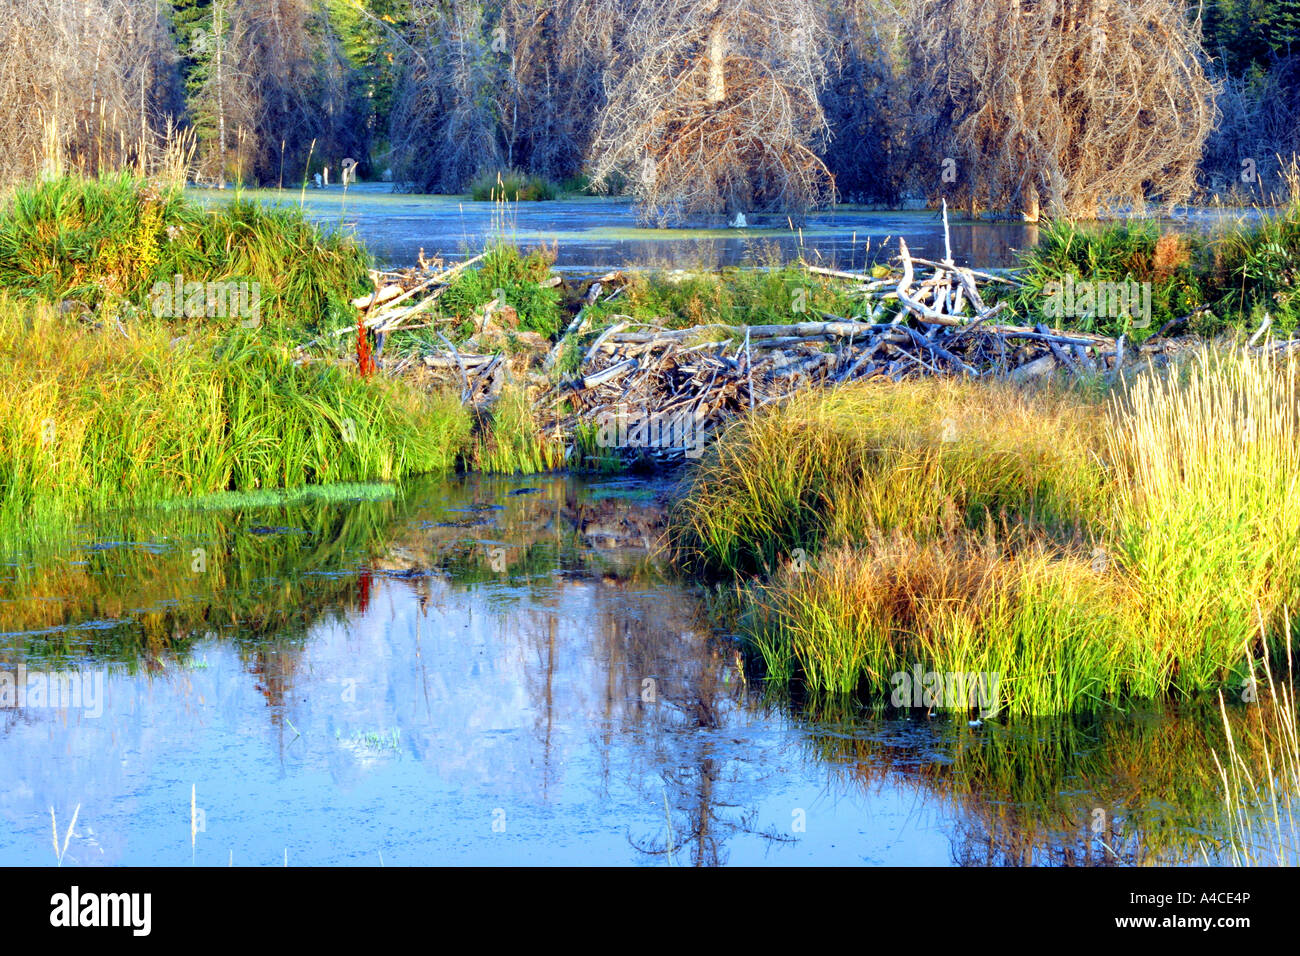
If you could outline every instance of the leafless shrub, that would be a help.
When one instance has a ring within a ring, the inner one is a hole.
[[[1273,202],[1285,199],[1288,192],[1284,174],[1300,150],[1300,53],[1277,60],[1266,73],[1241,77],[1225,77],[1218,102],[1221,121],[1207,141],[1199,171],[1198,184],[1206,194],[1235,197],[1247,201]]]
[[[497,106],[490,92],[503,85],[502,59],[492,48],[493,37],[482,4],[462,0],[440,3],[435,0],[416,0],[413,6],[414,30],[403,50],[405,61],[394,102],[390,128],[396,179],[413,189],[447,192],[459,191],[481,168],[505,165],[499,140]]]
[[[505,74],[497,106],[502,125],[506,165],[521,165],[533,173],[556,182],[581,172],[604,99],[604,70],[615,53],[615,38],[622,29],[625,4],[618,0],[558,0],[549,4],[530,0],[505,0],[494,39],[498,38]]]
[[[357,76],[342,52],[325,7],[307,0],[214,0],[212,29],[199,35],[196,52],[202,59],[202,84],[194,105],[195,118],[205,135],[204,166],[208,176],[220,182],[228,178],[268,183],[298,180],[311,156],[336,168],[344,157],[366,155],[368,136]]]
[[[817,151],[827,132],[818,92],[826,76],[824,31],[811,0],[711,0],[640,0],[632,10],[619,37],[620,46],[607,69],[606,100],[592,145],[593,182],[605,185],[618,175],[630,181],[644,220],[667,223],[695,213],[727,213],[752,210],[778,210],[797,215],[834,197],[834,181]]]
[[[917,71],[918,129],[923,140],[933,144],[934,195],[941,191],[942,158],[954,159],[958,175],[951,188],[972,203],[1037,218],[1040,201],[1053,213],[1093,218],[1101,207],[1153,198],[1175,203],[1190,195],[1202,146],[1214,123],[1213,88],[1203,72],[1199,25],[1186,16],[1185,4],[1171,0],[917,0],[909,29]]]
[[[71,168],[90,173],[125,167],[151,173],[159,157],[160,137],[171,115],[180,111],[180,94],[171,35],[153,0],[0,0],[0,181],[9,182],[41,173],[52,174]]]

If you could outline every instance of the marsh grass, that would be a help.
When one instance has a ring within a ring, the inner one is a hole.
[[[1115,640],[1127,632],[1121,581],[1094,571],[1086,554],[1063,555],[1041,544],[1014,550],[964,535],[961,541],[921,544],[903,535],[869,549],[844,546],[827,552],[802,572],[786,566],[770,581],[752,586],[745,628],[772,675],[784,682],[797,680],[821,693],[890,699],[895,674],[911,672],[918,664],[924,672],[998,674],[998,697],[982,716],[1005,712],[1014,716],[1065,713],[1087,702],[1117,701],[1145,659],[1136,647]],[[937,709],[973,710],[971,699],[938,701]]]
[[[525,389],[514,384],[505,386],[491,407],[477,412],[474,431],[469,444],[462,458],[462,465],[468,470],[501,474],[533,474],[560,468],[565,461],[566,444],[563,438],[547,431],[537,420]]]
[[[327,363],[297,364],[290,350],[268,344],[252,333],[174,338],[163,324],[149,323],[110,333],[67,322],[48,305],[0,301],[0,513],[28,514],[43,510],[105,508],[164,499],[342,482],[393,481],[409,474],[449,472],[469,436],[470,418],[453,395],[423,393],[397,382],[360,378],[347,369]]]
[[[777,684],[833,694],[885,695],[890,675],[919,663],[926,671],[999,673],[1005,711],[1026,716],[1125,705],[1126,700],[1204,695],[1248,677],[1251,655],[1280,658],[1294,639],[1283,613],[1300,591],[1300,416],[1296,359],[1239,350],[1207,351],[1164,373],[1149,369],[1101,404],[1073,391],[1018,393],[982,384],[925,382],[886,387],[861,386],[799,398],[724,432],[690,477],[687,494],[673,511],[670,533],[678,566],[713,574],[765,573],[743,590],[741,630]]]
[[[53,300],[69,299],[116,316],[150,312],[155,282],[171,283],[178,273],[185,282],[245,281],[260,286],[260,320],[273,332],[300,332],[351,320],[353,312],[347,300],[368,288],[369,256],[355,240],[340,232],[324,232],[295,207],[271,207],[241,198],[207,209],[185,198],[180,188],[156,186],[131,176],[115,174],[96,179],[68,177],[18,187],[0,212],[0,287],[21,295]],[[212,324],[207,315],[188,319],[192,325]]]
[[[594,327],[609,323],[611,314],[628,315],[638,321],[664,321],[667,327],[681,328],[714,323],[734,325],[771,324],[820,320],[818,313],[824,311],[846,318],[864,312],[863,302],[845,291],[844,283],[813,275],[801,268],[773,261],[742,269],[702,270],[686,273],[658,272],[636,272],[631,274],[622,296],[610,302],[597,304],[589,313]]]
[[[505,171],[483,171],[470,183],[469,192],[473,201],[513,202],[554,200],[559,194],[560,188],[543,177],[512,169]]]
[[[1004,518],[1069,539],[1098,516],[1102,507],[1099,410],[1066,391],[1046,390],[1032,393],[1002,385],[944,380],[924,380],[895,385],[872,384],[802,394],[731,427],[709,447],[690,478],[690,490],[674,511],[674,543],[685,567],[714,574],[773,569],[799,549],[811,552],[828,545],[863,540],[878,532],[900,531],[925,539]]]
[[[1300,323],[1300,176],[1291,183],[1292,202],[1276,210],[1255,209],[1251,217],[1223,224],[1207,235],[1173,230],[1152,222],[1128,222],[1100,227],[1063,220],[1046,224],[1039,243],[1021,254],[1023,287],[1010,297],[1013,307],[1022,319],[1141,340],[1172,320],[1188,318],[1187,331],[1207,336],[1256,329],[1267,313],[1277,331],[1292,332]],[[1045,316],[1046,284],[1061,281],[1066,275],[1084,281],[1135,281],[1152,283],[1152,315],[1149,325],[1137,327],[1130,317],[1080,316],[1058,319]]]
[[[539,284],[548,277],[556,256],[554,249],[540,248],[524,251],[512,242],[498,240],[491,243],[485,251],[482,263],[461,273],[438,300],[438,311],[443,317],[458,321],[458,337],[463,338],[472,332],[474,319],[481,316],[483,306],[494,299],[516,310],[519,328],[548,336],[557,334],[564,323],[560,292],[554,288],[542,288]]]
[[[1111,462],[1115,511],[1110,532],[1116,557],[1131,582],[1139,613],[1134,624],[1153,656],[1166,660],[1171,686],[1186,691],[1203,689],[1244,665],[1241,648],[1259,638],[1275,653],[1291,639],[1282,619],[1284,607],[1295,605],[1300,581],[1300,498],[1295,493],[1300,474],[1300,367],[1294,357],[1274,358],[1244,350],[1202,350],[1176,375],[1145,375],[1112,400],[1108,413],[1107,456]],[[1262,638],[1257,629],[1257,607],[1267,625]]]

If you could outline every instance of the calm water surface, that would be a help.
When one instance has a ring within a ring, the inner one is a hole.
[[[354,230],[385,268],[412,266],[421,252],[454,261],[482,250],[485,241],[502,235],[526,246],[554,246],[558,270],[592,274],[625,267],[687,269],[763,264],[803,257],[808,261],[842,269],[859,269],[897,256],[900,235],[914,255],[937,259],[945,253],[941,215],[931,210],[883,211],[845,205],[814,213],[797,229],[784,216],[751,214],[746,229],[641,229],[630,199],[586,197],[540,202],[510,203],[504,213],[491,202],[471,202],[467,197],[394,193],[386,183],[365,183],[342,190],[245,190],[244,195],[269,203],[302,204],[309,217],[325,225]],[[1039,242],[1040,227],[1032,223],[963,220],[955,211],[950,218],[950,238],[955,261],[978,268],[1001,268],[1017,265],[1016,252]],[[1233,209],[1189,208],[1178,210],[1176,220],[1164,220],[1172,227],[1205,227],[1252,212]],[[203,202],[229,201],[236,191],[190,190]]]
[[[55,865],[51,812],[62,837],[76,815],[63,865],[166,864],[241,865],[529,863],[662,865],[1198,862],[1220,837],[1212,748],[1222,746],[1213,714],[1145,714],[1014,726],[949,719],[902,720],[856,706],[812,709],[769,698],[726,634],[709,627],[702,587],[670,578],[656,556],[668,486],[629,479],[593,483],[548,476],[539,480],[462,480],[414,484],[390,498],[116,516],[9,544],[0,559],[0,673],[73,673],[101,695],[77,708],[32,704],[0,710],[0,865]]]

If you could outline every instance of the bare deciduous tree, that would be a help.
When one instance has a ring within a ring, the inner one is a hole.
[[[818,92],[825,78],[823,27],[811,0],[643,0],[635,5],[620,34],[618,51],[607,68],[606,101],[592,145],[593,180],[605,184],[620,175],[630,181],[644,220],[668,223],[694,213],[727,213],[750,210],[778,210],[797,215],[834,197],[834,181],[817,151],[827,132]]]
[[[7,181],[70,167],[90,173],[127,166],[150,171],[158,136],[181,106],[175,53],[168,27],[152,0],[0,0],[0,179]]]
[[[1093,218],[1102,206],[1154,198],[1170,203],[1187,198],[1193,187],[1197,161],[1214,121],[1213,88],[1203,72],[1198,27],[1179,0],[918,0],[909,30],[918,71],[918,118],[922,137],[941,151],[933,158],[934,186],[939,186],[943,156],[954,160],[960,177],[953,184],[971,202],[1037,219],[1041,203],[1053,213]]]
[[[1284,176],[1300,150],[1300,53],[1277,59],[1265,73],[1240,77],[1225,77],[1218,101],[1220,122],[1208,140],[1200,167],[1200,184],[1203,190],[1214,194],[1233,193],[1250,195],[1267,202],[1285,200],[1288,190]]]
[[[604,71],[614,54],[614,38],[622,28],[623,13],[621,0],[505,0],[499,23],[503,59],[507,61],[507,78],[499,108],[505,135],[505,161],[555,181],[580,173],[594,132],[595,120],[604,103]]]
[[[206,136],[206,166],[213,179],[237,178],[271,183],[300,176],[313,149],[316,158],[336,166],[346,156],[365,156],[368,134],[355,71],[347,61],[324,7],[309,0],[223,0],[214,3],[211,29],[200,34],[203,80],[192,108]]]
[[[491,94],[504,83],[501,58],[492,48],[493,40],[484,5],[476,0],[415,0],[413,6],[414,28],[409,43],[404,46],[405,63],[395,99],[390,128],[397,180],[419,190],[458,192],[479,169],[502,165],[496,102]]]

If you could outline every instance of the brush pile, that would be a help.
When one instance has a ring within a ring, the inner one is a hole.
[[[800,390],[876,378],[897,382],[915,376],[956,375],[1030,381],[1057,372],[1115,378],[1126,365],[1162,357],[1177,344],[1160,333],[1137,348],[1126,348],[1124,338],[997,323],[1007,301],[985,301],[1020,285],[1018,278],[956,266],[947,242],[942,261],[913,257],[901,238],[896,267],[886,276],[873,276],[804,265],[810,274],[851,283],[850,292],[861,304],[852,317],[805,309],[806,321],[761,325],[704,324],[680,330],[614,313],[603,330],[588,330],[587,311],[595,302],[615,298],[607,290],[621,278],[614,273],[590,284],[580,310],[546,355],[541,374],[530,374],[538,418],[570,438],[584,428],[599,430],[601,446],[637,448],[659,460],[693,455],[707,435],[733,417],[783,399]],[[490,401],[512,369],[501,354],[476,354],[442,339],[447,349],[423,356],[424,365],[459,378],[463,400],[473,404]],[[575,372],[557,381],[553,371],[558,355],[580,351]],[[405,315],[406,311],[387,305],[377,315]]]
[[[440,258],[428,262],[421,253],[419,268],[396,271],[372,271],[371,276],[375,289],[373,293],[353,299],[351,304],[359,310],[359,322],[365,328],[377,334],[385,334],[402,329],[407,330],[424,327],[420,319],[449,287],[458,274],[483,259],[485,254],[481,254],[446,268]],[[346,328],[335,330],[337,336],[350,330]]]

